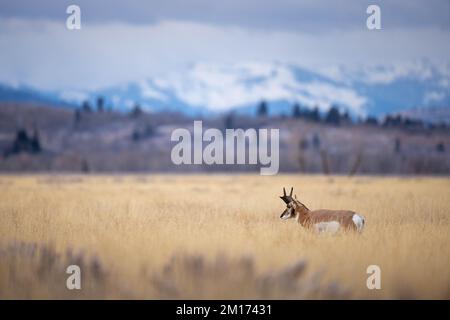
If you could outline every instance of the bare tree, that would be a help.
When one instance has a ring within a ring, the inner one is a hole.
[[[363,159],[363,154],[362,150],[359,150],[356,155],[355,160],[352,165],[349,172],[349,177],[350,177],[354,176],[360,167],[362,163]]]
[[[320,153],[321,158],[322,162],[322,166],[323,172],[325,175],[329,175],[330,171],[329,161],[328,157],[328,153],[324,150],[321,150]]]

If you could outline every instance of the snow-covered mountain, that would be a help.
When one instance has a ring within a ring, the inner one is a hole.
[[[34,102],[51,105],[57,106],[68,107],[74,107],[74,101],[69,100],[61,99],[59,92],[48,92],[37,90],[28,86],[21,85],[17,86],[13,86],[5,84],[0,84],[0,101],[17,102]]]
[[[268,101],[270,113],[286,113],[291,111],[292,104],[297,102],[302,105],[312,107],[316,106],[325,111],[332,105],[337,105],[355,115],[380,115],[420,107],[450,107],[450,65],[437,66],[425,61],[398,65],[354,68],[334,67],[311,70],[297,66],[281,63],[240,63],[229,65],[219,65],[208,63],[200,63],[192,65],[181,72],[166,74],[90,92],[65,90],[57,92],[41,92],[28,89],[25,93],[19,88],[14,88],[14,92],[8,91],[6,86],[0,87],[0,100],[29,100],[34,98],[49,101],[62,101],[67,104],[78,105],[83,100],[95,101],[98,96],[105,97],[107,106],[120,110],[131,109],[136,102],[149,111],[171,110],[192,114],[207,114],[235,109],[241,112],[254,112],[256,105],[262,100]]]

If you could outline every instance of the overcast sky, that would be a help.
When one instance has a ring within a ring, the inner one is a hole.
[[[316,70],[330,70],[337,65],[352,67],[380,64],[401,64],[424,59],[438,65],[450,62],[450,0],[418,1],[414,0],[390,1],[287,1],[238,0],[219,1],[205,0],[139,1],[135,0],[119,1],[38,1],[0,1],[0,82],[12,84],[26,84],[42,89],[95,89],[121,83],[178,72],[195,63],[237,63],[253,61],[290,63]],[[366,7],[374,2],[381,7],[382,30],[369,31],[366,27]],[[66,8],[70,3],[81,6],[82,29],[73,31],[66,30]]]

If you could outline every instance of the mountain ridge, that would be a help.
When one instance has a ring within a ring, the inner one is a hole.
[[[405,67],[378,67],[350,70],[340,68],[332,70],[311,70],[283,63],[244,63],[228,65],[219,65],[202,63],[194,64],[183,72],[167,74],[92,91],[70,90],[41,91],[27,86],[12,87],[4,84],[0,86],[0,101],[31,101],[70,107],[79,106],[84,99],[94,103],[98,96],[105,97],[107,107],[121,111],[131,110],[137,104],[149,112],[168,111],[180,112],[190,115],[209,115],[233,110],[242,113],[253,113],[260,100],[265,100],[270,106],[270,114],[280,114],[289,112],[294,102],[309,108],[317,107],[324,112],[334,104],[356,116],[380,116],[390,113],[396,113],[417,108],[424,110],[428,107],[450,109],[450,68],[441,70],[429,63],[423,62]]]

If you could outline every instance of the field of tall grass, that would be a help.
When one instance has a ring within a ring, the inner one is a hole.
[[[388,177],[356,177],[285,175],[270,177],[245,175],[0,175],[0,299],[23,298],[105,299],[204,298],[289,298],[349,298],[376,299],[385,298],[450,299],[450,178]],[[310,208],[349,209],[366,216],[366,228],[362,234],[343,233],[335,235],[315,234],[307,231],[291,220],[283,221],[279,217],[285,206],[279,198],[283,187],[293,187],[299,199]],[[82,290],[67,290],[66,285],[66,267],[72,264],[80,266],[82,274]],[[378,265],[381,269],[381,290],[369,290],[366,285],[368,265]]]

